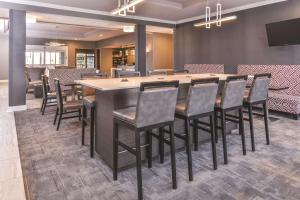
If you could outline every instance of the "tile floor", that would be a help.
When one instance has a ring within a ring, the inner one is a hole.
[[[23,178],[20,161],[19,151],[16,131],[14,113],[7,113],[8,101],[8,87],[7,83],[0,83],[0,200],[25,200],[25,193],[24,189]]]

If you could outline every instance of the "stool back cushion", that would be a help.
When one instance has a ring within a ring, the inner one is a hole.
[[[244,80],[233,80],[235,81],[230,81],[225,83],[222,94],[221,107],[222,109],[231,108],[235,107],[242,106],[243,103],[244,93],[246,85],[246,81]]]
[[[268,94],[269,85],[270,81],[270,78],[266,77],[260,77],[255,79],[250,90],[250,93],[248,99],[249,102],[256,102],[260,101],[267,100]]]
[[[218,90],[218,84],[214,83],[210,83],[206,84],[202,84],[191,86],[188,93],[186,111],[188,116],[193,116],[202,114],[214,111],[214,108],[216,97]]]
[[[139,128],[157,124],[161,123],[174,121],[174,117],[176,104],[177,100],[178,88],[172,88],[166,87],[168,88],[148,89],[150,90],[140,91],[138,99],[137,109],[136,116],[136,126]]]

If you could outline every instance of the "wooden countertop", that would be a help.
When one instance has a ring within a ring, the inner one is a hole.
[[[121,90],[126,89],[130,89],[139,88],[141,82],[167,81],[175,80],[179,80],[180,84],[186,84],[191,82],[191,79],[202,78],[220,77],[218,78],[221,80],[226,80],[228,76],[232,76],[232,74],[183,74],[181,75],[177,75],[159,76],[143,77],[121,78],[98,79],[84,80],[75,80],[76,83],[99,90],[104,91]],[[128,80],[126,81],[123,80]]]

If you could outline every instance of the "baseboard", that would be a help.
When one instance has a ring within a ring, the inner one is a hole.
[[[0,83],[8,83],[8,80],[0,80]]]
[[[14,112],[27,110],[27,105],[21,105],[19,106],[12,106],[8,107],[7,112]]]

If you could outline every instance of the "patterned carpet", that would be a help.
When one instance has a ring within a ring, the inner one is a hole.
[[[178,190],[171,190],[171,184],[170,159],[167,155],[165,164],[159,164],[157,158],[153,164],[153,169],[148,169],[145,164],[143,170],[144,198],[156,200],[181,200],[185,199],[192,200],[229,199],[248,200],[276,199],[300,200],[300,134],[299,130],[300,122],[283,118],[270,123],[271,145],[266,147],[263,125],[263,120],[255,119],[256,143],[256,153],[250,152],[250,142],[248,125],[246,122],[247,148],[247,156],[242,156],[240,136],[233,134],[228,136],[229,164],[225,166],[223,160],[221,142],[218,143],[218,171],[212,170],[212,163],[210,143],[200,145],[199,151],[192,153],[193,159],[194,181],[189,183],[187,172],[187,159],[185,151],[176,153],[178,184]],[[135,168],[123,171],[119,175],[119,180],[114,182],[112,178],[112,171],[102,162],[100,158],[90,159],[88,146],[81,146],[80,133],[80,125],[78,119],[63,120],[60,131],[56,132],[52,124],[53,120],[53,113],[48,111],[45,116],[41,116],[38,109],[32,109],[24,112],[15,113],[17,131],[26,190],[28,199],[33,200],[129,200],[137,199],[136,180],[136,172]]]

